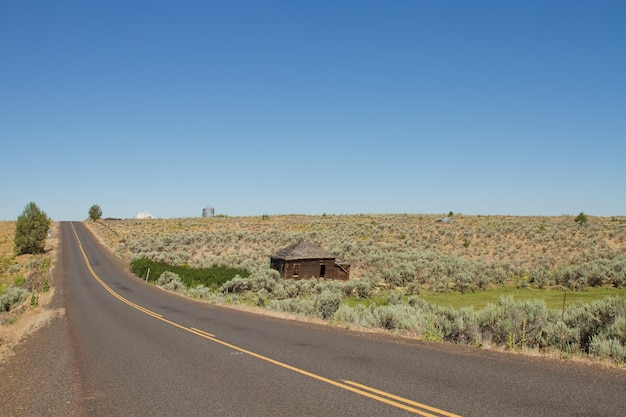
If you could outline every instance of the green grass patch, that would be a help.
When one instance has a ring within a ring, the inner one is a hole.
[[[13,279],[13,283],[15,287],[21,287],[25,282],[25,277],[21,274],[19,274]]]
[[[131,263],[131,271],[136,275],[144,279],[148,276],[148,281],[155,282],[163,272],[168,271],[178,275],[187,288],[194,288],[200,285],[207,287],[218,287],[238,275],[244,278],[248,277],[251,273],[244,269],[221,266],[216,265],[210,268],[191,268],[187,266],[176,266],[161,262],[156,262],[142,258],[136,260]]]
[[[607,286],[592,288],[586,291],[566,291],[556,288],[546,289],[524,288],[517,288],[513,285],[480,291],[462,293],[455,291],[451,291],[444,293],[439,293],[421,289],[419,296],[425,300],[433,304],[445,306],[449,305],[455,308],[472,307],[477,310],[484,308],[490,303],[497,304],[499,297],[511,295],[516,300],[541,299],[545,301],[547,307],[551,309],[562,309],[564,298],[566,307],[579,301],[587,303],[597,300],[601,300],[608,296],[616,296],[626,298],[626,286],[619,289]]]

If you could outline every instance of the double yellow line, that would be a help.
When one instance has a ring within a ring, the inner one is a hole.
[[[347,380],[336,381],[307,371],[287,364],[217,339],[215,335],[193,327],[187,327],[166,319],[161,315],[145,308],[121,296],[100,279],[93,269],[84,250],[73,223],[71,225],[86,265],[93,278],[108,292],[114,297],[124,303],[156,319],[213,342],[250,356],[328,384],[383,403],[394,407],[426,417],[461,417],[455,414],[379,390],[354,382]]]

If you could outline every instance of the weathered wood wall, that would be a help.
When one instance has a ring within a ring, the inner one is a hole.
[[[307,279],[313,277],[315,278],[349,280],[349,264],[342,264],[342,267],[336,264],[334,259],[291,260],[272,259],[270,267],[279,271],[284,279]],[[323,270],[325,276],[321,277],[320,275]]]

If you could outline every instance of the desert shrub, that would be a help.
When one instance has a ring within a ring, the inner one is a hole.
[[[611,285],[612,285],[617,288],[620,288],[626,284],[626,273],[615,273],[611,278]]]
[[[402,296],[403,295],[401,291],[393,290],[388,292],[387,298],[388,304],[392,305],[396,305],[402,302]]]
[[[415,308],[412,307],[406,304],[388,305],[381,305],[377,306],[372,304],[369,308],[375,321],[375,327],[379,327],[388,330],[417,330],[417,316]]]
[[[423,340],[432,341],[440,341],[444,340],[445,335],[440,322],[436,316],[435,317],[432,313],[425,316],[423,320],[420,323],[420,327],[419,331]]]
[[[467,271],[456,271],[454,278],[454,283],[455,287],[459,292],[464,293],[469,290],[475,289],[474,282],[475,284],[474,277]]]
[[[241,300],[240,294],[234,293],[229,293],[224,295],[224,302],[227,304],[232,304],[236,305],[240,304]]]
[[[396,309],[392,306],[378,306],[372,310],[377,320],[377,326],[387,330],[392,330],[396,329],[400,327],[400,320],[397,314]]]
[[[295,298],[308,296],[318,292],[318,283],[316,279],[303,279],[301,280],[289,280],[288,279],[289,283],[285,283],[285,289],[291,298]]]
[[[375,289],[375,285],[372,281],[365,279],[360,280],[356,281],[355,289],[357,297],[362,299],[366,299],[371,297]]]
[[[445,276],[436,276],[438,277],[434,277],[430,280],[429,287],[431,291],[438,292],[442,293],[450,290],[450,281],[449,277]]]
[[[255,272],[251,274],[248,278],[251,282],[251,291],[258,291],[262,289],[270,293],[274,292],[277,288],[281,279],[279,272],[275,270],[270,268],[266,268]]]
[[[40,262],[37,258],[29,260],[25,265],[25,268],[29,270],[39,269]]]
[[[341,302],[341,296],[338,292],[330,290],[323,290],[321,294],[316,297],[316,308],[319,315],[321,317],[324,319],[330,319],[337,310]]]
[[[309,298],[304,298],[300,299],[288,298],[290,299],[278,300],[271,300],[268,305],[269,308],[273,310],[285,312],[298,314],[312,317],[317,315],[316,300]]]
[[[206,299],[210,298],[213,293],[210,288],[206,287],[203,285],[198,285],[198,286],[194,288],[188,289],[187,293],[190,297],[195,298],[202,299]]]
[[[275,299],[285,299],[289,298],[289,294],[286,290],[284,282],[278,282],[276,286],[273,291],[272,296]]]
[[[475,288],[483,290],[485,289],[495,281],[499,281],[502,273],[493,267],[491,267],[477,273],[474,277],[473,283]]]
[[[360,315],[358,310],[361,309],[361,310],[365,308],[361,303],[354,307],[352,307],[347,304],[340,304],[338,308],[333,317],[334,320],[339,323],[342,323],[346,326],[354,325],[359,324]]]
[[[550,327],[549,323],[555,319],[555,313],[548,310],[543,300],[526,300],[515,302],[511,296],[506,297],[500,296],[498,305],[490,304],[478,313],[478,325],[482,336],[501,346],[513,342],[514,346],[527,347],[542,347],[547,346]]]
[[[610,266],[610,276],[609,281],[615,288],[620,288],[626,284],[626,257],[619,257],[612,260]]]
[[[420,292],[420,287],[418,283],[416,282],[411,282],[406,288],[406,293],[409,295],[418,295]]]
[[[293,298],[287,298],[285,299],[277,299],[271,300],[267,307],[272,310],[283,312],[294,313],[298,311],[298,303],[297,299]]]
[[[0,296],[0,312],[5,312],[9,311],[22,303],[27,299],[30,294],[28,290],[14,286],[12,283],[9,287],[4,290]]]
[[[586,280],[587,284],[592,287],[596,287],[602,285],[604,280],[609,276],[609,272],[606,263],[597,261],[596,262],[587,264],[581,265],[579,274]]]
[[[255,301],[255,305],[259,307],[264,307],[269,297],[269,292],[264,288],[260,289],[254,293]]]
[[[564,286],[573,291],[579,290],[583,290],[587,288],[587,281],[585,277],[578,272],[580,272],[576,267],[572,266],[561,266],[556,270],[554,274],[555,278],[555,282],[560,285]]]
[[[552,322],[548,332],[548,346],[556,347],[563,352],[571,353],[580,352],[579,344],[580,334],[578,327],[570,327],[562,320],[557,320]]]
[[[589,348],[589,353],[594,356],[611,358],[620,363],[626,362],[626,348],[620,340],[613,338],[605,338],[598,335],[593,335],[590,341]]]
[[[609,296],[601,300],[598,300],[587,304],[579,302],[565,309],[563,321],[571,328],[577,328],[579,333],[579,343],[580,349],[584,352],[589,353],[592,338],[597,335],[604,336],[611,333],[615,328],[614,323],[622,323],[621,318],[626,317],[626,301],[622,298]]]
[[[235,276],[234,278],[224,283],[219,289],[220,292],[227,293],[235,293],[240,294],[248,291],[252,289],[252,281],[246,278],[243,278],[239,276]]]
[[[413,282],[417,274],[416,268],[412,263],[408,262],[403,262],[396,264],[391,268],[385,268],[382,272],[382,277],[387,284],[393,287],[396,286],[405,286],[411,282]]]
[[[175,273],[168,271],[164,271],[159,277],[156,282],[157,285],[169,290],[177,291],[181,292],[184,291],[185,287],[179,275]]]
[[[546,270],[540,269],[542,270],[534,270],[530,271],[529,278],[529,282],[537,287],[537,288],[542,289],[550,285],[551,283],[551,279],[550,272]]]
[[[344,297],[349,298],[352,296],[355,290],[357,284],[355,279],[349,279],[349,280],[344,282],[341,288]]]
[[[455,309],[449,306],[443,307],[436,308],[435,312],[437,319],[434,323],[435,325],[433,330],[438,330],[442,340],[464,344],[472,344],[476,342],[480,339],[480,334],[475,312],[472,308]]]
[[[617,340],[624,345],[626,345],[626,314],[621,316],[615,317],[614,323],[609,324],[606,329],[603,333],[607,338],[612,338]]]

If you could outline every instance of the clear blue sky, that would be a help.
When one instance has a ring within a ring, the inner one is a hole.
[[[535,215],[586,214],[603,216],[626,215],[626,1],[232,1],[21,1],[0,3],[0,220],[14,220],[32,200],[54,220],[82,220],[92,204],[100,204],[105,217],[132,217],[144,209],[159,217],[200,217],[203,207],[210,203],[217,213],[234,216],[270,214],[443,213]]]

